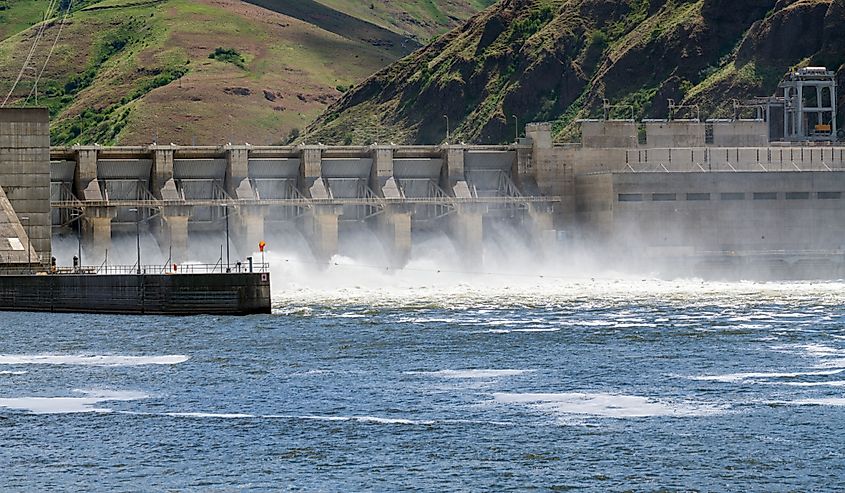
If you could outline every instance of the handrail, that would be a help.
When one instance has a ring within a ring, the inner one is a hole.
[[[558,196],[523,196],[455,197],[447,196],[445,197],[421,197],[389,198],[373,197],[330,199],[309,199],[305,198],[285,199],[202,199],[180,200],[91,200],[81,201],[77,200],[69,201],[60,200],[51,202],[53,208],[113,207],[118,208],[144,207],[151,208],[174,206],[221,207],[256,206],[293,206],[304,207],[322,205],[375,205],[380,206],[390,204],[426,204],[459,203],[498,204],[531,202],[540,203],[552,203],[561,202],[562,198]]]
[[[186,274],[202,274],[227,273],[227,266],[222,263],[213,264],[195,263],[174,263],[172,264],[154,264],[142,265],[140,270],[141,274],[169,274],[173,275]],[[77,274],[81,273],[88,274],[110,275],[137,274],[139,270],[137,265],[104,265],[97,266],[83,266],[77,269],[67,268],[58,268],[56,274]],[[249,264],[244,262],[235,262],[228,267],[230,273],[250,273]],[[269,272],[269,263],[253,262],[252,273],[264,273]]]

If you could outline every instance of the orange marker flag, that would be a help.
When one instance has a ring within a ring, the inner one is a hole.
[[[258,245],[260,252],[264,252],[265,246],[266,248],[266,244],[264,241],[260,241]]]

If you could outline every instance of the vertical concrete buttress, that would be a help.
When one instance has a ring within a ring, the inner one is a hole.
[[[174,171],[174,148],[169,146],[152,145],[148,148],[152,157],[152,165],[150,181],[150,192],[157,198],[167,200],[174,200],[178,199],[178,194],[175,183],[173,179]]]
[[[230,197],[239,198],[239,192],[242,194],[249,193],[246,189],[242,189],[242,184],[248,177],[249,153],[249,146],[226,145],[226,154],[225,190]]]
[[[314,206],[310,212],[304,217],[304,233],[311,246],[312,252],[315,258],[319,262],[328,262],[338,251],[338,220],[339,212],[337,206]]]
[[[77,164],[75,169],[74,184],[74,192],[76,196],[82,200],[103,200],[102,192],[97,179],[97,164],[99,151],[97,147],[80,147],[76,149],[76,160]]]
[[[314,204],[302,220],[302,231],[311,246],[312,252],[318,262],[326,262],[338,252],[338,216],[343,208],[332,205]],[[322,146],[308,146],[302,145],[301,150],[299,191],[303,196],[314,199],[330,199],[330,194],[322,177]]]
[[[390,265],[395,268],[404,267],[410,258],[412,244],[411,219],[410,208],[404,205],[390,204],[378,215],[370,223],[386,250]],[[401,192],[394,176],[393,158],[394,154],[393,147],[378,146],[372,148],[373,165],[371,170],[369,187],[380,197],[391,199],[401,198]]]
[[[112,242],[112,233],[111,222],[116,217],[117,209],[110,207],[87,207],[83,219],[83,227],[82,238],[84,253],[84,257],[87,265],[99,265],[105,261],[107,253],[111,248]]]
[[[463,262],[467,267],[474,268],[480,267],[483,262],[483,211],[479,205],[458,203],[455,211],[449,218],[448,232],[458,254]],[[443,169],[441,175],[441,187],[457,199],[472,198],[473,196],[466,179],[464,164],[464,147],[459,145],[443,146]]]
[[[188,224],[192,211],[191,206],[167,206],[162,209],[161,214],[162,219],[159,225],[159,233],[157,236],[158,243],[164,257],[171,255],[171,263],[181,263],[191,259],[189,252],[189,233]]]
[[[264,209],[257,207],[241,206],[238,211],[239,236],[238,240],[239,244],[246,247],[244,251],[248,254],[259,250],[258,243],[265,239],[265,224]]]

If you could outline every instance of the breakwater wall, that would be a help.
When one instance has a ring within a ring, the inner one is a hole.
[[[228,273],[224,274],[138,274],[102,275],[86,274],[0,275],[0,310],[55,312],[184,315],[209,314],[237,314],[241,315],[270,313],[270,290],[269,273]]]

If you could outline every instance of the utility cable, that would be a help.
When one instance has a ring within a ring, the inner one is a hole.
[[[6,96],[0,107],[5,107],[12,95],[18,84],[22,78],[25,71],[31,61],[38,44],[46,28],[47,20],[54,8],[56,0],[50,0],[38,29],[32,46],[9,92]]]
[[[48,53],[40,72],[38,74],[32,87],[23,104],[26,105],[36,89],[39,82],[48,65],[55,48],[61,36],[67,18],[72,8],[73,0],[69,0],[67,7],[60,23],[57,35]]]

